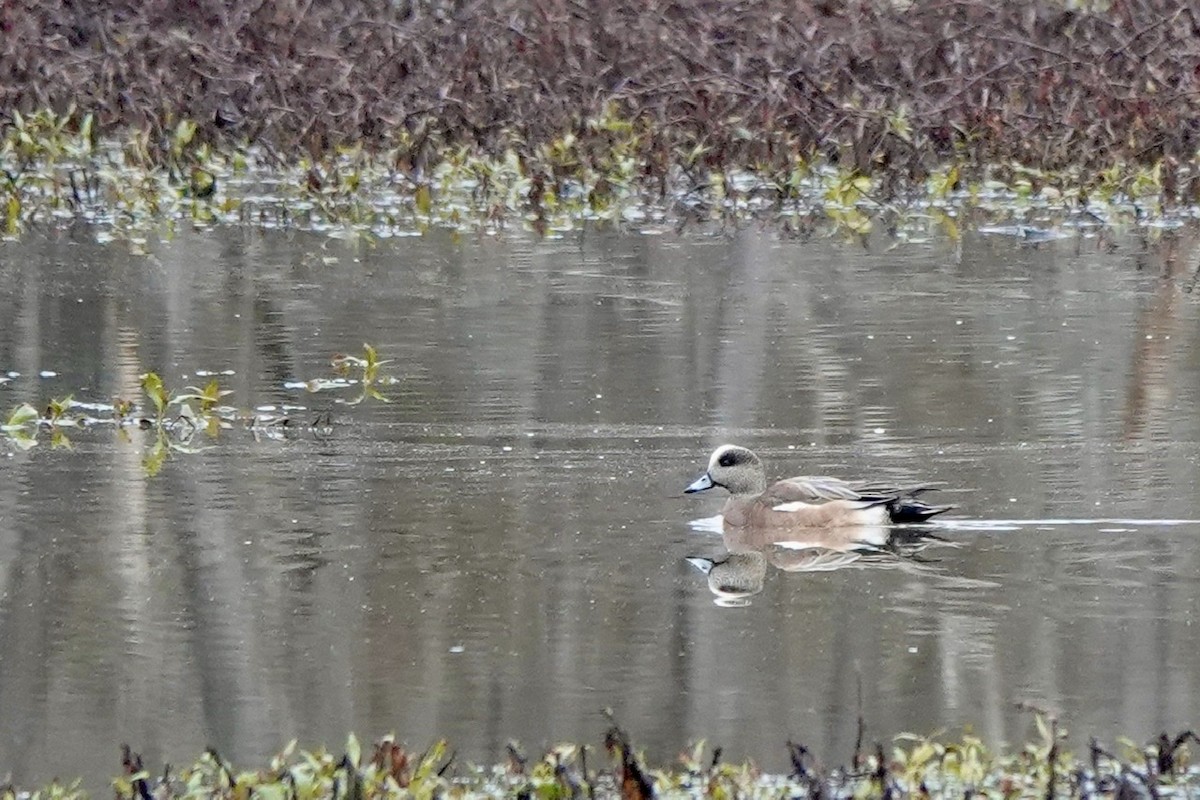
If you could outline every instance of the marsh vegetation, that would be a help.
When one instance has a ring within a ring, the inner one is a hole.
[[[600,745],[559,744],[540,757],[530,757],[517,742],[508,742],[506,763],[492,766],[460,764],[449,743],[440,739],[423,752],[410,752],[388,735],[366,750],[352,734],[342,750],[300,750],[294,740],[261,769],[241,769],[210,748],[194,765],[177,771],[168,766],[158,775],[149,770],[140,755],[123,747],[122,772],[112,783],[117,800],[236,800],[249,797],[267,800],[365,800],[450,797],[476,798],[519,797],[565,800],[596,797],[647,800],[654,797],[767,798],[854,798],[858,800],[912,797],[1017,798],[1188,797],[1200,786],[1200,772],[1191,764],[1190,751],[1200,740],[1192,731],[1162,736],[1144,745],[1123,741],[1117,754],[1093,738],[1087,756],[1077,757],[1063,748],[1057,719],[1037,714],[1037,736],[1013,752],[993,752],[971,734],[955,741],[904,735],[892,745],[856,749],[849,764],[831,769],[822,766],[801,743],[786,742],[791,773],[766,776],[752,761],[739,764],[724,762],[721,748],[710,748],[702,741],[680,754],[673,765],[648,766],[625,731],[612,724]],[[82,800],[77,786],[52,785],[31,795],[0,785],[2,800]]]
[[[991,220],[1043,214],[1093,225],[1120,215],[1174,219],[1200,197],[1197,167],[1200,24],[1193,6],[1168,0],[995,4],[975,0],[767,3],[511,1],[484,4],[444,0],[393,3],[339,2],[263,6],[255,3],[111,3],[98,10],[63,1],[30,2],[6,6],[0,70],[13,78],[0,88],[5,225],[8,233],[80,218],[142,238],[155,221],[351,227],[384,235],[441,225],[466,229],[518,223],[546,232],[598,218],[624,223],[702,223],[760,217],[802,234],[830,224],[849,233],[955,225],[963,211],[981,210]]]

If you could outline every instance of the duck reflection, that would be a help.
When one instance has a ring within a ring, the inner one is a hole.
[[[927,569],[934,560],[922,554],[932,546],[958,546],[937,535],[927,527],[865,526],[846,526],[838,528],[799,530],[774,530],[758,528],[726,528],[721,531],[726,554],[715,558],[693,556],[685,559],[707,576],[708,587],[715,597],[715,604],[723,606],[748,606],[751,597],[763,590],[769,565],[786,572],[819,572],[850,568],[895,568],[917,570]]]
[[[702,557],[688,557],[686,560],[706,575],[709,589],[715,597],[714,601],[717,605],[730,607],[748,605],[751,596],[762,591],[767,570],[767,558],[762,552],[751,551],[738,553],[730,552],[720,559],[714,559]]]

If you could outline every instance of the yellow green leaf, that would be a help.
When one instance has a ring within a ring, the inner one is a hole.
[[[10,234],[14,234],[19,231],[20,223],[21,202],[14,193],[9,198],[6,204],[5,223],[6,232]]]
[[[141,385],[143,390],[153,403],[160,418],[163,415],[168,404],[168,397],[161,379],[155,372],[149,372],[142,375]]]
[[[414,196],[414,201],[417,211],[423,215],[428,216],[430,213],[432,205],[431,191],[427,184],[421,184],[417,189]]]
[[[39,417],[37,410],[27,403],[24,403],[15,408],[11,413],[6,424],[4,426],[4,430],[9,430],[16,429],[37,421]]]

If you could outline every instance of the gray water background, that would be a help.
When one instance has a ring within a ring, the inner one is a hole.
[[[1088,736],[1141,738],[1200,724],[1200,522],[1200,502],[1200,315],[1192,284],[1198,241],[1185,232],[1127,231],[1105,240],[1080,236],[1037,245],[981,234],[917,244],[799,241],[753,229],[716,235],[587,231],[558,239],[428,236],[369,245],[309,235],[233,230],[183,234],[141,256],[67,232],[0,244],[0,376],[0,411],[73,393],[79,401],[139,396],[138,374],[154,369],[176,390],[214,371],[244,409],[292,404],[296,431],[278,442],[230,429],[202,452],[175,455],[154,478],[141,468],[150,435],[132,430],[127,442],[108,428],[71,432],[73,450],[0,450],[0,770],[24,785],[81,774],[102,792],[127,741],[151,766],[188,763],[210,744],[240,766],[256,766],[291,739],[338,748],[352,729],[365,741],[391,731],[416,751],[445,735],[464,761],[498,762],[511,738],[535,752],[560,740],[599,743],[608,706],[652,759],[663,761],[701,737],[774,770],[786,768],[785,739],[802,741],[828,766],[851,760],[860,695],[869,740],[968,727],[991,744],[1024,740],[1032,725],[1019,700],[1057,710],[1079,744]],[[731,440],[757,449],[774,476],[808,473],[944,484],[938,499],[955,504],[931,563],[793,573],[771,567],[747,606],[722,608],[685,556],[723,557],[721,536],[691,530],[687,521],[716,513],[719,497],[680,495],[716,445]],[[391,360],[390,402],[350,406],[287,384],[328,375],[331,354],[360,351],[366,341]],[[335,423],[327,436],[306,427],[327,412]]]

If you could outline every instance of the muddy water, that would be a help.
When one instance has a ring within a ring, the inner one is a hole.
[[[968,726],[991,742],[1020,740],[1031,728],[1018,700],[1058,710],[1077,737],[1147,736],[1200,723],[1200,522],[1200,308],[1189,290],[1197,243],[1187,236],[1131,233],[1108,242],[1076,237],[1033,247],[999,236],[898,246],[785,241],[757,232],[708,237],[591,232],[557,241],[425,238],[361,246],[296,234],[186,234],[143,257],[65,237],[0,245],[0,376],[0,408],[73,394],[80,401],[138,396],[138,374],[154,369],[175,389],[212,370],[243,409],[293,404],[294,432],[279,440],[230,429],[198,453],[177,453],[153,479],[141,467],[148,434],[99,428],[71,433],[73,448],[0,453],[0,770],[24,784],[80,773],[102,789],[127,741],[153,764],[186,762],[208,744],[249,766],[297,736],[306,745],[394,732],[416,749],[446,735],[464,760],[497,761],[511,737],[533,750],[562,739],[597,742],[607,705],[656,760],[700,738],[781,769],[789,736],[832,765],[850,760],[860,696],[869,739]],[[730,541],[688,525],[717,511],[718,496],[680,494],[719,442],[753,446],[776,475],[807,473],[943,484],[939,500],[959,506],[930,541],[826,548],[822,559],[798,546]],[[328,375],[331,353],[358,351],[367,340],[391,360],[390,403],[343,404],[335,392],[311,394],[288,384]],[[717,596],[686,557],[704,557],[739,568],[737,597]],[[326,412],[335,424],[324,434],[307,426]]]

